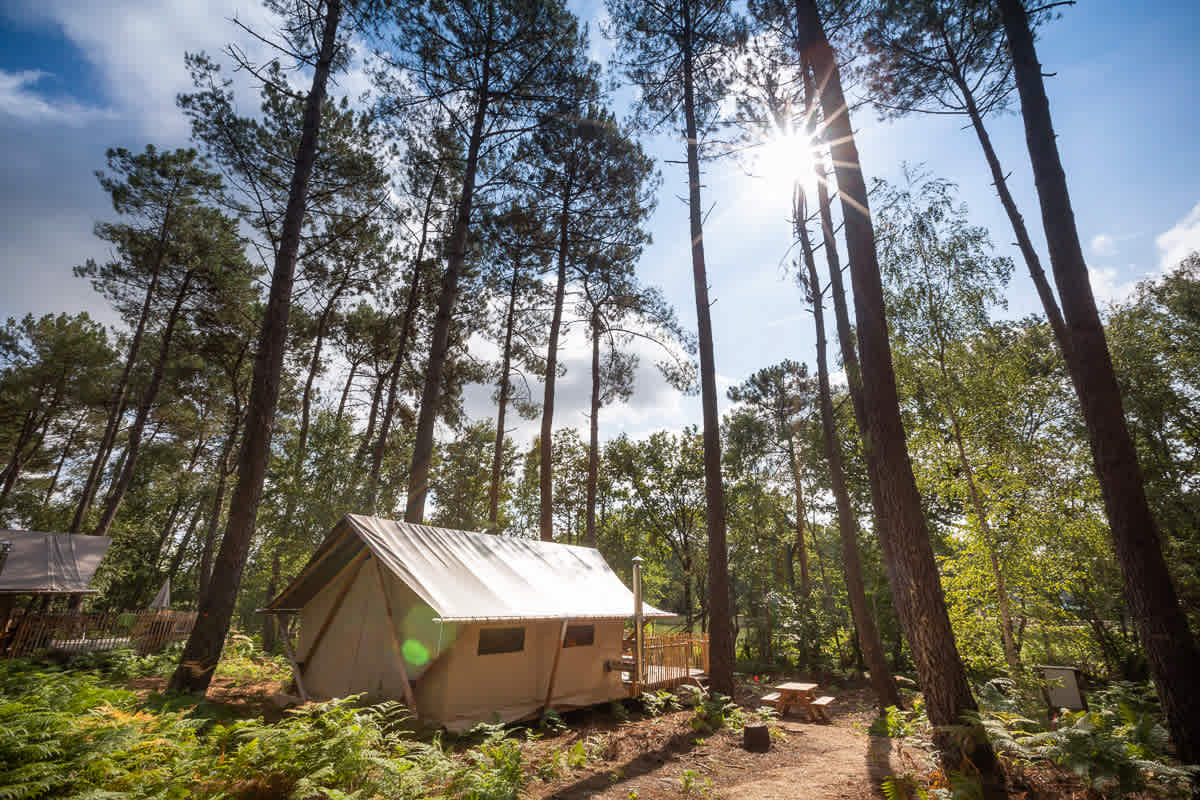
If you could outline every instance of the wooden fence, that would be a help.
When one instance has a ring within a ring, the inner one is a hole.
[[[644,636],[644,679],[635,683],[634,694],[644,690],[669,689],[688,683],[694,683],[702,676],[707,674],[709,663],[709,642],[707,634],[694,634],[682,633]]]
[[[163,610],[146,610],[135,612],[122,612],[95,614],[69,613],[14,613],[6,631],[0,632],[0,657],[25,657],[41,651],[73,653],[81,653],[129,647],[144,655],[159,649],[168,643],[185,639],[190,633],[197,617],[197,612]]]

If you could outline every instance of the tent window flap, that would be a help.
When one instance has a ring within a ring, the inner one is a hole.
[[[479,631],[478,655],[486,655],[519,652],[523,651],[525,639],[525,627],[505,627],[503,628],[484,628]]]
[[[563,641],[563,648],[590,646],[594,644],[595,625],[590,624],[583,624],[579,625],[568,625]]]

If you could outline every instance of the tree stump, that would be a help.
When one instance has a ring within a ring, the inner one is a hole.
[[[747,751],[754,752],[767,752],[770,747],[769,727],[764,723],[759,722],[757,723],[747,723],[743,728],[744,747]]]

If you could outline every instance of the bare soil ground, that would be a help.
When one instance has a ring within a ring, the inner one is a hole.
[[[694,732],[690,723],[694,713],[691,709],[625,722],[570,719],[572,731],[534,744],[542,752],[529,754],[535,762],[553,748],[568,749],[578,740],[605,736],[599,759],[552,782],[533,782],[528,795],[539,800],[582,800],[588,798],[653,800],[685,796],[781,800],[785,798],[881,798],[880,782],[899,768],[892,765],[892,740],[868,736],[866,729],[875,716],[867,689],[837,690],[837,701],[830,710],[831,724],[810,723],[802,710],[774,723],[771,747],[767,753],[752,753],[743,749],[741,733],[725,729],[704,737]],[[746,687],[738,691],[737,703],[750,712],[760,707],[756,697],[764,691]]]
[[[283,709],[271,701],[272,696],[284,690],[284,681],[266,680],[250,681],[216,675],[212,681],[204,701],[226,712],[228,716],[242,718],[262,717],[269,722],[276,722],[282,717]],[[130,680],[127,687],[136,693],[143,702],[152,695],[166,691],[168,679],[163,677],[147,677]]]

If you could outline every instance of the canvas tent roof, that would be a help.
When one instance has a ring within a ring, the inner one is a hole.
[[[338,523],[294,581],[266,606],[264,612],[298,611],[366,548],[447,622],[555,619],[623,619],[633,615],[633,595],[595,549],[505,536],[460,531],[349,514]],[[645,617],[674,616],[644,604]]]
[[[61,534],[41,532],[1,530],[0,541],[11,541],[11,549],[0,573],[0,594],[65,594],[92,593],[89,584],[111,543],[111,538],[100,536]]]

